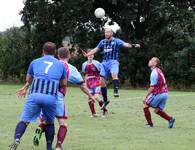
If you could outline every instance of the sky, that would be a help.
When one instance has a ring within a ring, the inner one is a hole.
[[[16,26],[20,27],[20,26],[24,24],[21,21],[21,15],[19,15],[20,10],[22,10],[24,6],[23,1],[24,0],[0,0],[0,32],[5,30],[11,27]]]

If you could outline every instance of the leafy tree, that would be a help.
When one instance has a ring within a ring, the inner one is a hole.
[[[29,51],[28,47],[27,47],[25,35],[26,32],[21,28],[22,29],[14,27],[0,34],[0,68],[1,74],[0,74],[2,79],[6,79],[23,78],[25,73],[27,69],[27,65],[29,64],[29,56],[31,55],[31,51]]]
[[[75,1],[69,0],[26,0],[24,8],[21,12],[24,25],[21,29],[13,29],[1,34],[0,38],[1,54],[1,66],[2,76],[5,77],[9,74],[19,76],[24,69],[19,69],[21,66],[26,69],[30,60],[41,55],[41,49],[43,44],[47,41],[52,41],[61,46],[62,41],[65,37],[69,37],[74,46],[71,50],[77,55],[71,62],[79,68],[85,59],[82,55],[79,48],[86,49],[95,47],[101,38],[105,38],[102,31],[103,21],[94,17],[94,10],[99,7],[104,8],[108,16],[110,17],[120,25],[122,30],[116,35],[125,41],[132,43],[140,43],[142,47],[139,49],[120,49],[120,66],[121,70],[120,77],[122,83],[128,82],[133,87],[148,85],[150,71],[147,65],[148,61],[151,57],[156,56],[161,59],[163,69],[167,78],[169,85],[177,88],[192,87],[195,85],[195,24],[195,4],[193,0],[180,1],[174,0],[162,0],[158,1],[146,0],[87,0],[79,0]],[[9,66],[3,57],[6,56],[6,59],[10,59],[12,55],[16,55],[18,61],[12,59],[11,62],[15,64],[15,69],[5,69]],[[100,52],[95,58],[101,59]]]

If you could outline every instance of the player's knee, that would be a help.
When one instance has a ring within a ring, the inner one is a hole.
[[[23,123],[27,126],[31,123],[29,122],[23,121],[19,121]]]
[[[54,124],[54,122],[45,122],[46,125],[50,125]]]
[[[68,125],[66,121],[66,119],[58,119],[59,126],[66,126],[67,128]]]
[[[118,74],[114,74],[113,72],[112,76],[113,80],[117,80],[118,78]]]
[[[100,78],[101,82],[101,86],[104,87],[106,86],[106,83],[104,78],[102,77]]]
[[[105,83],[101,83],[101,87],[106,87],[106,83],[104,82]]]
[[[143,104],[143,108],[149,108],[149,107],[145,102]]]
[[[99,94],[95,94],[94,97],[97,101],[101,98],[100,97]]]
[[[93,99],[89,99],[88,103],[94,103],[95,101]]]
[[[46,124],[45,120],[42,118],[39,119],[40,123],[45,124]]]
[[[155,108],[154,111],[157,115],[157,112],[158,114],[159,108]]]

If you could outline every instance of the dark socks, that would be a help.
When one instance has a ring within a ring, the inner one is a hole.
[[[67,127],[63,125],[62,124],[59,128],[57,136],[57,142],[56,147],[61,147],[62,143],[63,143],[66,136],[67,131]]]
[[[20,139],[24,133],[26,129],[27,125],[25,122],[21,121],[17,124],[17,125],[15,129],[15,132],[14,139]]]
[[[44,123],[40,123],[39,126],[42,130],[42,132],[45,132],[45,128],[46,124]]]
[[[103,98],[103,99],[105,103],[108,99],[107,98],[107,87],[101,87],[101,91]]]
[[[89,103],[89,107],[92,114],[96,114],[95,110],[94,101],[91,100],[87,103]]]
[[[119,80],[118,79],[114,79],[113,81],[114,89],[114,93],[118,94],[119,82]]]
[[[153,125],[151,117],[151,114],[148,107],[146,108],[144,108],[144,114],[147,121],[148,125],[152,125],[151,126]]]
[[[100,107],[104,106],[103,105],[103,101],[102,100],[98,102]]]
[[[47,146],[47,150],[52,150],[52,145],[54,137],[55,131],[54,124],[46,124],[45,129],[45,134]]]
[[[166,120],[169,121],[171,120],[171,117],[166,113],[162,110],[158,110],[156,114],[157,114]]]

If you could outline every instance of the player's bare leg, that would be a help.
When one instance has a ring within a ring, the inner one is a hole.
[[[95,99],[98,103],[100,107],[101,109],[103,105],[103,101],[101,99],[100,94],[94,94],[94,97]]]
[[[57,139],[56,148],[55,150],[62,150],[62,145],[65,139],[67,132],[68,127],[67,123],[67,119],[63,118],[58,118],[59,127],[57,135]]]
[[[102,109],[102,108],[104,104],[104,103],[101,99],[100,94],[95,94],[94,97],[97,102],[98,102],[100,107],[103,112],[102,111],[103,114],[101,115],[105,116],[107,112],[107,109],[105,108]]]
[[[144,101],[143,108],[144,114],[147,122],[146,127],[153,127],[153,124],[150,111],[149,108],[150,107],[146,104],[145,103]]]
[[[114,90],[114,97],[119,97],[119,95],[118,91],[119,85],[118,74],[114,73],[110,74],[112,75]]]

